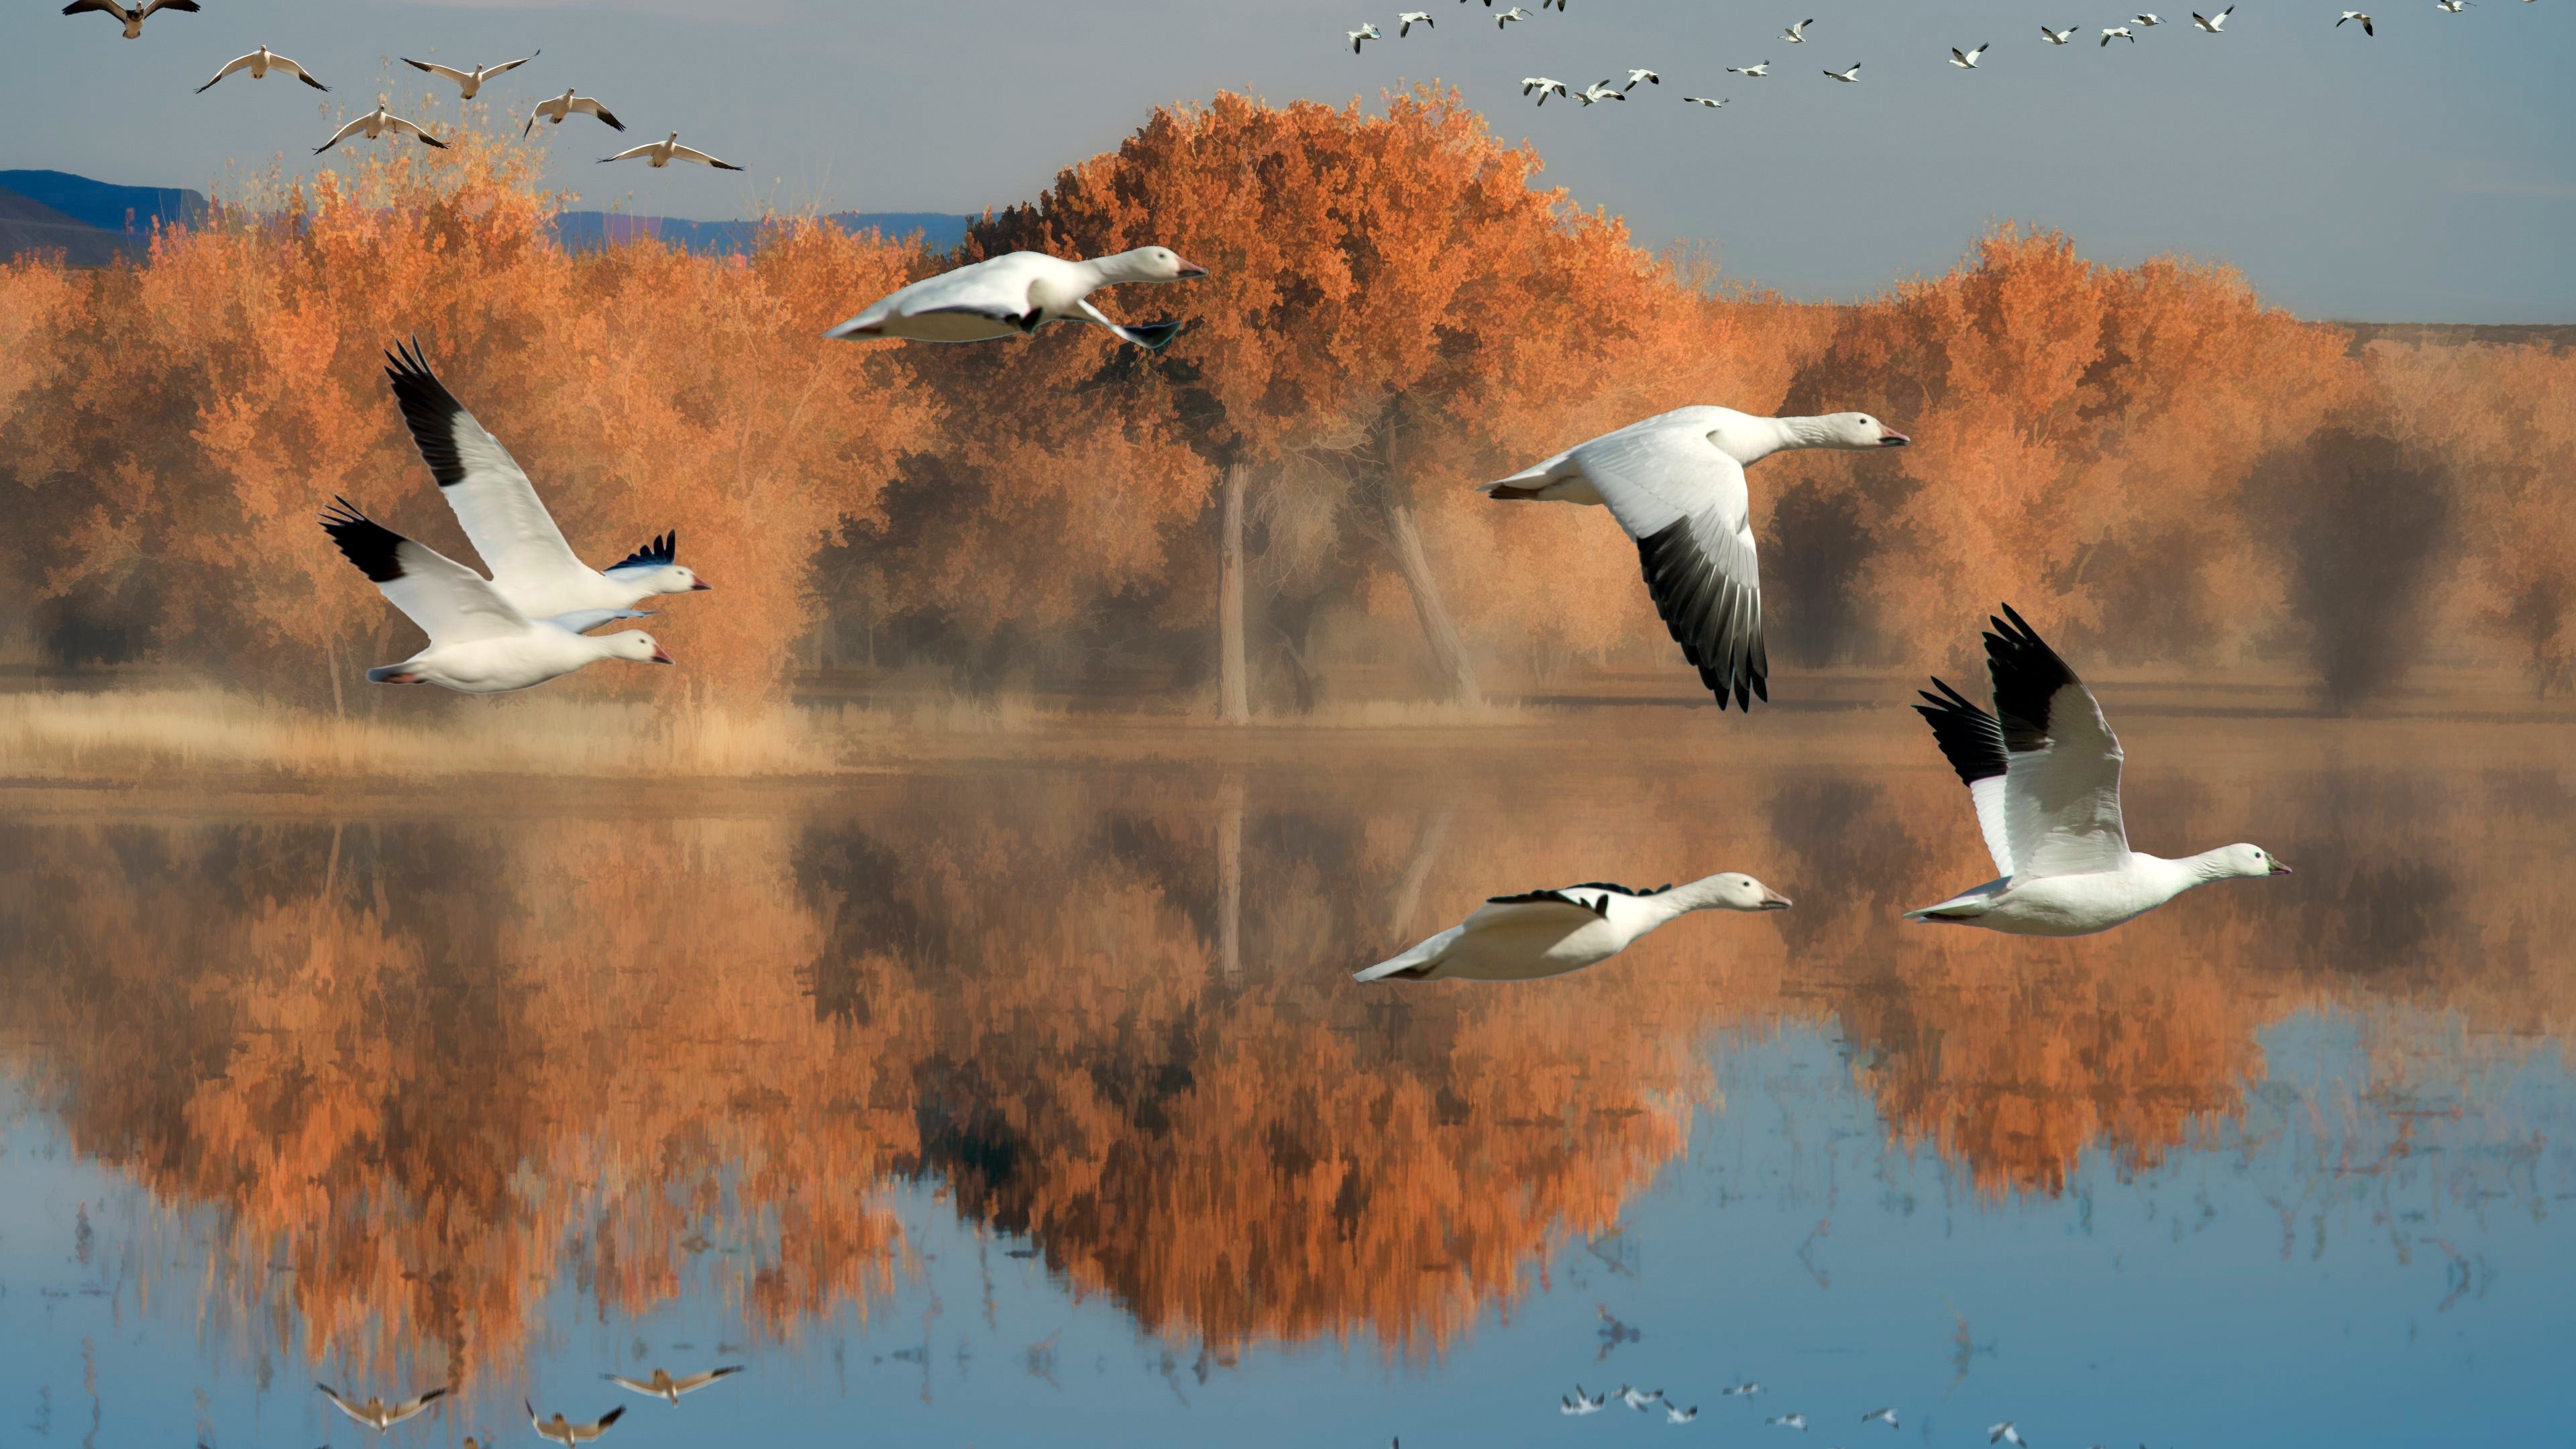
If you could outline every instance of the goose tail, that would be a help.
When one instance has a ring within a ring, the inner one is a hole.
[[[396,664],[369,668],[366,678],[373,683],[392,683],[403,684],[416,682],[405,664]]]
[[[1171,341],[1182,329],[1183,323],[1176,321],[1122,324],[1112,329],[1124,340],[1150,351],[1159,350]]]
[[[1354,973],[1354,980],[1365,983],[1397,978],[1422,979],[1437,966],[1448,950],[1464,933],[1464,927],[1453,927],[1420,943],[1395,957]]]

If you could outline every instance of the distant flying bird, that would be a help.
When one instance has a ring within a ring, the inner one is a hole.
[[[1698,1409],[1695,1405],[1686,1409],[1667,1404],[1666,1409],[1668,1424],[1677,1425],[1690,1423],[1695,1420],[1698,1414]]]
[[[1560,81],[1545,77],[1525,77],[1523,83],[1523,94],[1526,98],[1534,89],[1539,95],[1538,103],[1542,108],[1550,92],[1562,97],[1568,96],[1567,87]]]
[[[424,145],[445,150],[447,144],[416,123],[392,115],[382,101],[375,110],[357,117],[344,124],[334,135],[313,153],[318,155],[335,147],[341,140],[362,132],[370,141],[388,133],[416,136]]]
[[[2051,44],[2062,46],[2070,43],[2072,36],[2078,32],[2079,27],[2070,27],[2062,31],[2054,30],[2043,24],[2043,34]]]
[[[1799,1412],[1767,1418],[1765,1424],[1785,1427],[1800,1431],[1806,1430],[1807,1424],[1805,1416]]]
[[[1763,1392],[1763,1386],[1757,1381],[1749,1381],[1742,1384],[1722,1389],[1722,1396],[1746,1396],[1757,1395]]]
[[[2136,23],[2143,27],[2153,28],[2164,23],[2159,15],[2152,13],[2140,13],[2133,17]]]
[[[2468,5],[2473,4],[2475,0],[2436,0],[2436,8],[2446,13],[2458,14],[2462,12]]]
[[[1592,84],[1573,98],[1587,106],[1606,100],[1625,101],[1626,94],[1605,79]]]
[[[362,1425],[381,1432],[428,1411],[431,1405],[449,1392],[444,1386],[423,1392],[410,1400],[390,1405],[372,1395],[362,1404],[351,1401],[329,1385],[317,1382],[315,1386],[344,1414]]]
[[[594,98],[578,96],[569,86],[562,96],[537,103],[523,131],[523,138],[532,132],[534,125],[540,118],[558,126],[574,112],[591,114],[614,130],[622,131],[626,128],[608,109]]]
[[[2335,27],[2339,28],[2347,21],[2359,20],[2366,36],[2375,36],[2372,17],[2363,12],[2353,11],[2343,11]]]
[[[1355,54],[1360,54],[1365,41],[1382,38],[1381,33],[1373,23],[1365,23],[1357,30],[1345,32]]]
[[[584,1424],[573,1424],[559,1411],[550,1419],[541,1419],[527,1401],[523,1399],[523,1404],[536,1431],[541,1438],[560,1442],[568,1446],[598,1439],[623,1415],[624,1406],[614,1408],[598,1420]]]
[[[674,1380],[665,1369],[656,1367],[648,1380],[636,1380],[613,1374],[602,1374],[604,1379],[643,1396],[661,1398],[676,1406],[681,1396],[705,1387],[724,1377],[745,1371],[742,1365],[727,1365]]]
[[[1516,5],[1496,15],[1499,29],[1513,22],[1533,18],[1526,12]]]
[[[1683,98],[1686,104],[1693,104],[1712,109],[1719,108],[1728,103],[1725,98],[1711,98],[1696,96],[1687,96]]]
[[[1982,44],[1973,50],[1963,53],[1954,46],[1951,51],[1951,63],[1959,68],[1968,69],[1976,68],[1978,60],[1990,45]]]
[[[1483,488],[1496,501],[1530,500],[1604,506],[1638,547],[1647,590],[1688,661],[1721,702],[1732,695],[1739,708],[1765,693],[1767,673],[1756,550],[1745,468],[1777,451],[1800,448],[1872,450],[1905,445],[1908,439],[1864,412],[1797,418],[1760,418],[1722,407],[1680,408],[1592,439]]]
[[[1727,73],[1735,73],[1751,78],[1761,78],[1767,76],[1770,62],[1766,61],[1750,67],[1726,67]]]
[[[140,38],[144,21],[150,15],[164,9],[195,14],[201,9],[196,0],[151,0],[130,10],[115,0],[72,0],[60,13],[67,16],[93,11],[108,14],[122,23],[124,39]]]
[[[1780,37],[1790,43],[1804,43],[1803,29],[1815,22],[1813,18],[1808,18],[1786,28]]]
[[[1990,1444],[2000,1441],[2026,1447],[2026,1442],[2018,1433],[2013,1421],[2005,1421],[1989,1427]]]
[[[1588,1396],[1579,1383],[1575,1385],[1573,1398],[1569,1400],[1561,1399],[1561,1413],[1579,1416],[1601,1411],[1607,1406],[1610,1397],[1607,1393],[1597,1396]]]
[[[256,50],[228,62],[208,81],[196,90],[201,94],[231,74],[247,69],[254,80],[263,79],[273,70],[295,77],[314,89],[328,91],[328,87],[306,72],[297,62],[276,54],[263,45]]]
[[[2126,841],[2120,794],[2123,752],[2094,697],[2062,658],[2007,604],[1983,637],[1996,713],[1989,715],[1938,678],[1914,708],[1926,719],[1945,758],[1966,784],[1998,878],[1932,906],[1906,913],[1910,920],[1968,924],[2018,935],[2073,936],[2104,930],[2139,916],[2194,887],[2220,879],[2291,874],[2288,868],[2252,844],[2235,844],[2174,861],[2134,852]]]
[[[662,143],[646,143],[600,160],[600,165],[637,157],[644,157],[652,168],[663,169],[675,159],[708,166],[716,169],[741,171],[746,168],[719,159],[711,155],[677,143],[678,132],[674,131]]]
[[[1884,1421],[1892,1430],[1899,1427],[1897,1413],[1891,1409],[1883,1408],[1866,1413],[1860,1422],[1867,1423]]]
[[[839,339],[895,338],[934,342],[974,342],[1028,334],[1052,322],[1089,322],[1130,343],[1152,350],[1164,346],[1181,329],[1181,322],[1115,323],[1085,299],[1096,289],[1115,284],[1176,281],[1207,276],[1207,270],[1160,246],[1148,246],[1096,259],[1073,261],[1022,250],[947,271],[900,288],[822,335]]]
[[[575,555],[527,476],[500,441],[484,429],[431,370],[415,342],[386,353],[388,384],[416,447],[470,543],[492,575],[492,587],[514,609],[529,619],[541,620],[582,611],[604,611],[627,618],[630,606],[648,597],[708,590],[712,587],[675,559],[676,534],[664,534],[604,571],[591,568]]]
[[[1659,1390],[1649,1392],[1639,1390],[1623,1385],[1617,1396],[1629,1407],[1642,1412],[1663,1397],[1663,1392]]]
[[[1561,14],[1565,12],[1567,5],[1567,0],[1541,0],[1542,11],[1552,4],[1559,9]],[[1490,8],[1490,0],[1486,1]]]
[[[1435,19],[1427,12],[1409,11],[1399,13],[1399,39],[1407,36],[1412,25],[1419,23],[1429,27],[1436,27]]]
[[[1844,83],[1855,83],[1857,78],[1857,72],[1861,67],[1861,63],[1856,63],[1845,72],[1835,72],[1827,70],[1822,73],[1828,77]]]
[[[1583,969],[1615,955],[1640,938],[1682,915],[1709,908],[1752,912],[1786,909],[1790,901],[1748,875],[1726,872],[1683,885],[1643,891],[1603,882],[1492,897],[1465,920],[1388,960],[1355,973],[1355,980],[1533,980]]]
[[[2127,26],[2103,27],[2099,46],[2106,47],[2112,38],[2124,39],[2134,43],[2136,37]]]
[[[1655,70],[1642,68],[1632,68],[1627,71],[1628,77],[1627,85],[1623,89],[1633,90],[1634,86],[1642,82],[1656,85],[1660,85],[1660,76]]]
[[[437,685],[460,693],[493,694],[531,688],[606,658],[665,664],[674,662],[647,633],[635,629],[596,638],[580,631],[624,615],[618,610],[592,611],[533,621],[509,604],[482,575],[380,525],[342,498],[322,514],[322,526],[346,558],[429,637],[427,646],[400,663],[368,669],[367,678],[373,683]],[[367,1423],[359,1412],[333,1394],[343,1410]]]
[[[465,71],[439,64],[403,58],[404,63],[418,70],[450,80],[460,85],[461,99],[470,100],[475,98],[482,84],[492,78],[523,65],[542,53],[541,49],[530,56],[492,66],[476,66],[472,71]]]
[[[2216,34],[2223,33],[2223,27],[2233,10],[2232,5],[2213,17],[2205,17],[2197,12],[2193,13],[2192,18],[2196,27],[2208,33]]]

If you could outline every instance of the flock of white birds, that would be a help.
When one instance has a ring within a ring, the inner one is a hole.
[[[1521,95],[1535,95],[1541,107],[1551,95],[1576,100],[1587,107],[1603,101],[1626,100],[1640,83],[1661,85],[1661,75],[1651,68],[1629,68],[1627,84],[1614,86],[1608,77],[1576,92],[1564,82],[1544,75],[1523,78]],[[2159,13],[2141,12],[2120,23],[2098,28],[2097,50],[2118,39],[2135,44],[2139,31],[2168,24]],[[2212,14],[2190,12],[2190,24],[2201,33],[2223,36],[2235,8],[2232,4]],[[1975,70],[1992,45],[1982,42],[1970,50],[1951,46],[1946,63],[1961,70]],[[1432,13],[1416,10],[1398,14],[1397,39],[1409,36],[1416,27],[1437,28]],[[1342,33],[1356,55],[1368,42],[1387,38],[1375,23],[1366,23]],[[2067,46],[2085,31],[2081,25],[2061,29],[2040,25],[2043,41],[2053,46]],[[1785,44],[1804,44],[1811,38],[1805,32],[1818,21],[1809,17],[1786,26],[1777,38]],[[1767,58],[1755,64],[1724,67],[1725,73],[1751,79],[1768,78],[1772,62]],[[2364,12],[2345,10],[2334,23],[2335,27],[2357,21],[2365,35],[2375,36],[2374,19]],[[1493,13],[1497,28],[1536,18],[1516,5]],[[1822,68],[1821,75],[1838,83],[1858,83],[1861,61],[1841,70]],[[1680,98],[1686,103],[1709,109],[1724,107],[1731,98],[1689,95]],[[2434,8],[2446,14],[2460,14],[2477,0],[2433,0]],[[1542,11],[1553,3],[1562,14],[1566,0],[1543,0]],[[1490,12],[1493,0],[1484,0]]]

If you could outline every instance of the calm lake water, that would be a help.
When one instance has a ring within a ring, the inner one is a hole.
[[[386,1395],[453,1381],[453,1398],[390,1436],[398,1446],[529,1440],[520,1398],[585,1419],[623,1403],[610,1447],[725,1443],[1443,1445],[1784,1436],[1765,1417],[1804,1413],[1811,1445],[1974,1444],[2008,1418],[2037,1446],[2566,1443],[2565,1356],[2576,1339],[2576,1104],[2565,1041],[2576,1014],[2576,770],[2520,751],[2242,751],[2196,766],[2180,731],[2130,749],[2132,834],[2163,854],[2254,838],[2299,874],[2209,888],[2105,938],[2035,943],[1901,924],[1895,913],[1983,878],[1966,802],[1919,740],[1890,768],[1705,769],[1357,746],[1336,768],[959,768],[685,808],[613,791],[563,812],[495,792],[444,792],[412,814],[43,808],[0,818],[0,1444],[267,1446],[361,1443],[311,1383]],[[1692,916],[1601,969],[1541,984],[1355,987],[1347,976],[1503,891],[1596,878],[1650,884],[1746,869],[1798,899],[1789,914]],[[749,1366],[675,1408],[622,1393],[600,1373]],[[1558,1411],[1576,1386],[1661,1388],[1701,1417]]]

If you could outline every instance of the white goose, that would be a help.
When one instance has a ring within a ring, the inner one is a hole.
[[[2042,28],[2043,34],[2051,44],[2061,46],[2069,44],[2073,35],[2078,32],[2079,27],[2069,27],[2061,31],[2052,29],[2044,24]]]
[[[571,86],[561,96],[537,103],[523,131],[523,138],[531,132],[538,119],[545,119],[559,126],[570,114],[578,112],[592,115],[615,130],[623,132],[626,127],[607,108],[594,98],[579,96]]]
[[[704,591],[713,587],[675,560],[676,533],[664,534],[604,571],[591,568],[576,557],[528,478],[503,445],[484,429],[432,372],[415,342],[387,353],[386,375],[413,441],[476,552],[492,574],[491,587],[517,612],[533,621],[590,611],[609,611],[616,617],[647,617],[629,608],[649,596]]]
[[[1857,77],[1857,71],[1861,68],[1861,63],[1856,63],[1844,72],[1836,72],[1829,70],[1823,72],[1827,77],[1843,83],[1856,83]]]
[[[2205,17],[2197,12],[2192,13],[2192,19],[2196,27],[2207,33],[2218,34],[2223,33],[2223,27],[2235,7],[2231,5],[2214,16]]]
[[[2142,27],[2151,28],[2161,25],[2165,23],[2160,15],[2152,12],[2142,12],[2133,16],[2133,20]]]
[[[745,1371],[742,1365],[728,1365],[675,1379],[663,1368],[655,1368],[648,1379],[640,1380],[604,1373],[603,1378],[634,1393],[663,1399],[676,1407],[681,1396],[705,1387],[725,1377]]]
[[[1639,82],[1660,85],[1660,74],[1652,69],[1640,68],[1632,68],[1627,71],[1628,81],[1623,89],[1632,90]]]
[[[1412,26],[1418,23],[1427,27],[1436,28],[1436,23],[1429,12],[1415,11],[1399,12],[1399,38],[1407,37]]]
[[[123,25],[123,38],[136,39],[140,37],[144,21],[152,14],[164,9],[195,14],[201,9],[196,0],[152,0],[129,9],[113,0],[72,0],[60,13],[69,16],[91,11],[106,13]]]
[[[665,168],[675,159],[724,170],[741,171],[746,168],[718,159],[710,154],[677,144],[678,132],[670,132],[664,142],[643,144],[600,160],[599,165],[642,156],[654,170]]]
[[[1964,52],[1953,46],[1950,63],[1959,68],[1966,69],[1976,69],[1978,60],[1990,46],[1982,43],[1978,48]]]
[[[2341,12],[2341,17],[2336,23],[2336,28],[2340,28],[2345,22],[2357,20],[2361,23],[2362,29],[2366,36],[2375,36],[2372,17],[2366,13],[2348,10]]]
[[[1786,28],[1782,33],[1781,38],[1790,43],[1804,43],[1805,38],[1803,32],[1806,27],[1815,23],[1814,18],[1808,18]]]
[[[572,1423],[559,1411],[549,1419],[541,1419],[534,1410],[532,1404],[523,1399],[523,1405],[539,1437],[570,1446],[600,1438],[625,1412],[623,1405],[613,1409],[597,1420],[584,1424]]]
[[[1799,448],[1870,450],[1905,445],[1909,439],[1865,413],[1849,412],[1816,417],[1766,418],[1716,406],[1681,408],[1591,440],[1481,489],[1497,500],[1541,500],[1605,506],[1639,547],[1645,582],[1663,620],[1722,708],[1731,694],[1740,709],[1756,696],[1767,700],[1767,668],[1755,541],[1744,469],[1777,451]]]
[[[450,80],[460,86],[462,100],[474,99],[483,83],[501,74],[525,64],[540,54],[541,50],[530,56],[492,66],[477,66],[469,71],[403,57],[404,63],[418,70]]]
[[[1208,275],[1205,268],[1186,261],[1166,247],[1150,246],[1095,259],[1067,260],[1033,252],[1013,252],[926,278],[892,293],[824,334],[827,338],[894,338],[938,342],[970,342],[1028,334],[1051,322],[1072,321],[1096,324],[1123,340],[1150,350],[1162,347],[1180,330],[1180,322],[1116,324],[1085,299],[1099,287],[1115,284],[1176,281]]]
[[[2102,28],[2099,46],[2106,47],[2113,38],[2128,40],[2134,44],[2136,37],[2127,25]]]
[[[1539,95],[1538,105],[1542,107],[1551,92],[1565,98],[1569,93],[1564,83],[1555,79],[1541,76],[1524,77],[1522,93],[1526,98],[1534,89]]]
[[[1738,74],[1751,78],[1762,78],[1768,75],[1770,62],[1766,61],[1750,67],[1726,67],[1727,72]]]
[[[1927,720],[1945,757],[1966,784],[1999,879],[1906,915],[1908,919],[1973,925],[2019,935],[2074,936],[2105,930],[2134,918],[2197,886],[2220,879],[2291,874],[2290,869],[2251,844],[2234,844],[2175,861],[2131,851],[2126,840],[2119,794],[2123,753],[2097,702],[2078,677],[2008,604],[1984,637],[1995,707],[1991,716],[1936,677],[1916,709]]]
[[[375,110],[352,119],[337,130],[331,138],[315,150],[314,155],[326,152],[351,135],[363,133],[367,139],[373,140],[387,134],[416,136],[424,145],[445,150],[447,145],[424,128],[411,121],[392,115],[382,100]]]
[[[342,552],[389,600],[429,636],[428,646],[401,663],[368,669],[369,682],[436,685],[468,694],[504,693],[529,688],[608,658],[665,664],[674,662],[647,633],[635,629],[597,638],[579,632],[618,616],[619,610],[595,610],[534,621],[510,606],[485,578],[429,548],[382,527],[344,499],[335,499],[335,507],[322,513],[323,527]]]
[[[1790,901],[1748,875],[1726,872],[1683,885],[1640,891],[1616,884],[1596,883],[1491,898],[1458,926],[1447,929],[1392,958],[1354,974],[1356,981],[1457,979],[1507,981],[1540,979],[1582,969],[1607,959],[1669,921],[1697,910],[1769,911],[1788,908]]]
[[[1609,100],[1625,101],[1626,97],[1624,92],[1604,79],[1575,94],[1574,99],[1586,106]]]
[[[320,82],[293,60],[278,55],[263,45],[256,50],[233,60],[221,68],[209,81],[196,90],[200,94],[232,74],[247,69],[254,80],[264,79],[273,70],[295,77],[316,90],[329,91],[329,87]]]
[[[1683,98],[1686,104],[1692,104],[1711,109],[1721,108],[1729,102],[1726,98],[1710,98],[1698,96],[1687,96]]]
[[[1345,32],[1354,54],[1361,54],[1364,41],[1383,38],[1381,33],[1374,23],[1365,23],[1357,30]]]
[[[1533,17],[1516,5],[1497,14],[1498,30],[1513,22],[1526,20]]]
[[[426,1391],[407,1401],[389,1404],[372,1395],[362,1403],[346,1398],[330,1385],[317,1382],[315,1386],[342,1413],[356,1422],[381,1433],[426,1411],[449,1392],[445,1386]]]

